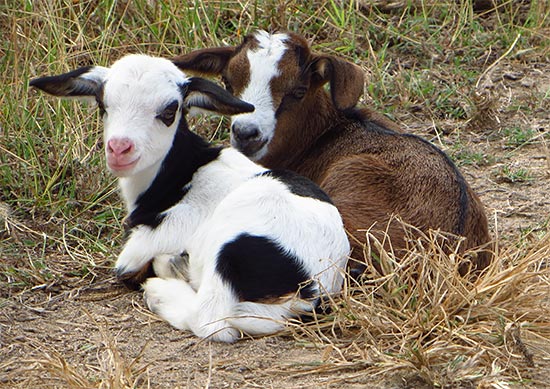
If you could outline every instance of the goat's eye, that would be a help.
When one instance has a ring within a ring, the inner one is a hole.
[[[307,88],[304,86],[298,86],[300,87],[296,87],[291,93],[292,96],[297,99],[301,99],[305,96],[307,92]]]
[[[222,82],[224,85],[226,90],[231,93],[233,94],[233,89],[228,79],[224,76],[222,76]]]
[[[164,108],[162,112],[157,115],[156,118],[160,120],[167,126],[169,126],[174,122],[175,118],[178,108],[179,105],[177,101],[173,101]]]

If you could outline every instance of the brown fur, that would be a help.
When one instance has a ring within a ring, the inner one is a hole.
[[[485,248],[472,257],[472,269],[477,270],[485,268],[492,258],[487,219],[479,199],[447,156],[433,145],[416,136],[403,133],[396,124],[383,116],[367,109],[353,109],[363,91],[363,73],[359,67],[336,57],[312,54],[304,38],[290,32],[291,39],[287,42],[288,49],[279,63],[280,75],[271,81],[274,105],[283,104],[277,118],[277,126],[266,156],[257,161],[267,167],[291,169],[315,181],[326,191],[342,214],[346,227],[352,236],[352,258],[362,258],[366,229],[381,239],[387,231],[393,249],[397,251],[405,249],[407,245],[405,227],[393,217],[398,216],[405,222],[423,231],[430,229],[438,230],[467,238],[461,247],[462,251],[472,249]],[[219,59],[217,66],[205,66],[195,53],[208,53],[211,61],[211,49],[200,50],[175,59],[175,63],[182,69],[215,75],[221,74],[230,84],[237,97],[247,84],[248,75],[246,53],[254,39],[249,37],[240,47],[224,49],[234,52]],[[284,100],[299,87],[308,89],[303,99]],[[465,264],[460,270],[462,275],[471,269]],[[327,82],[330,86],[330,95],[322,88]]]

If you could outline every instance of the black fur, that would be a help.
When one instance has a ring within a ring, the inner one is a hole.
[[[223,280],[229,284],[242,301],[257,301],[282,296],[299,291],[300,298],[309,299],[315,294],[316,288],[315,284],[309,281],[309,276],[300,265],[297,258],[287,252],[273,241],[265,237],[243,233],[232,241],[225,244],[218,255],[216,268]]]
[[[126,221],[126,227],[131,228],[137,225],[145,225],[155,228],[161,223],[164,217],[163,213],[182,199],[189,190],[189,184],[194,173],[201,167],[218,158],[221,148],[210,146],[204,139],[188,130],[186,120],[182,118],[175,136],[172,146],[151,186],[139,196],[136,202],[136,208],[129,216]]]
[[[251,104],[237,98],[227,91],[211,81],[198,77],[190,77],[187,83],[181,85],[181,92],[183,96],[185,96],[192,101],[193,92],[200,91],[202,95],[215,95],[216,97],[215,101],[210,102],[206,99],[202,97],[199,105],[191,104],[201,108],[215,112],[223,112],[224,114],[231,115],[254,111],[255,107]]]
[[[92,66],[86,66],[61,75],[41,77],[31,80],[29,84],[30,86],[35,87],[55,96],[91,96],[96,95],[99,87],[99,84],[89,80],[78,78],[92,69]]]
[[[122,282],[127,288],[134,290],[138,290],[141,288],[141,284],[147,279],[156,276],[152,265],[152,261],[149,261],[144,267],[139,270],[135,272],[125,273],[121,273],[117,271],[117,276],[118,280]]]
[[[292,193],[299,196],[312,198],[332,204],[333,204],[329,196],[320,188],[310,180],[292,171],[280,169],[274,169],[259,174],[259,176],[267,176],[272,177],[284,183]]]

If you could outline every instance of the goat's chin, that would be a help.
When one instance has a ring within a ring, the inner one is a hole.
[[[267,139],[260,140],[254,141],[244,143],[231,141],[231,145],[238,150],[243,154],[253,161],[256,161],[262,158],[267,153],[267,149],[268,143]]]

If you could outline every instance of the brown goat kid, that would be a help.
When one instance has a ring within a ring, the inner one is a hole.
[[[427,141],[415,135],[403,133],[395,123],[369,110],[354,108],[363,92],[364,74],[360,67],[333,56],[312,53],[306,40],[295,33],[270,33],[259,31],[246,37],[240,46],[214,48],[198,50],[174,59],[174,63],[183,70],[211,75],[221,75],[227,89],[240,98],[254,105],[256,111],[232,117],[231,144],[253,160],[272,169],[290,169],[310,178],[327,192],[341,213],[347,230],[351,234],[352,258],[362,259],[367,228],[382,241],[384,236],[389,236],[393,250],[402,250],[407,248],[407,233],[402,223],[395,220],[395,216],[425,232],[432,229],[464,237],[460,250],[479,249],[471,258],[472,264],[463,263],[460,268],[461,274],[482,269],[490,263],[492,256],[487,220],[482,204],[456,167],[445,153]],[[448,251],[453,250],[457,240],[448,240]],[[328,82],[330,94],[323,88]]]

